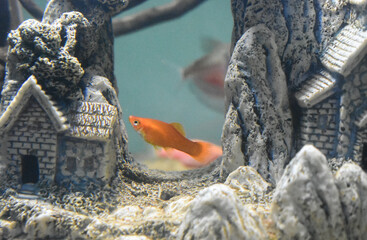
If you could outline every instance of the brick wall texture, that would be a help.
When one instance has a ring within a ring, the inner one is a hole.
[[[337,99],[329,98],[321,103],[314,106],[313,108],[305,109],[301,118],[301,145],[312,144],[318,148],[322,152],[327,156],[332,155],[335,151],[337,136],[337,122],[338,108],[339,110]]]
[[[20,114],[12,127],[8,133],[7,140],[7,153],[10,166],[15,173],[15,177],[19,177],[19,181],[21,181],[22,168],[21,163],[22,156],[27,155],[32,155],[37,157],[39,165],[39,175],[40,179],[46,178],[52,180],[55,174],[57,133],[46,113],[35,99],[32,97],[25,106],[23,111]]]

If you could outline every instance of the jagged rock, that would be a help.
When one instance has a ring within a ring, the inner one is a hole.
[[[24,231],[27,235],[28,237],[35,238],[61,238],[65,237],[65,231],[62,229],[58,229],[56,228],[57,220],[57,214],[56,217],[52,211],[46,211],[48,210],[44,211],[38,215],[34,215],[27,220]]]
[[[220,240],[229,239],[266,239],[267,235],[265,229],[261,223],[259,216],[255,214],[249,209],[242,205],[235,193],[230,187],[222,184],[216,184],[199,192],[198,196],[194,199],[190,208],[178,231],[178,239],[206,239],[211,240],[216,239]]]
[[[304,147],[289,164],[286,169],[284,175],[279,182],[274,194],[274,199],[272,209],[272,217],[279,231],[280,239],[366,239],[367,235],[367,218],[366,220],[367,208],[367,175],[359,166],[354,163],[346,163],[340,168],[334,177],[328,167],[326,159],[317,149],[310,145]]]
[[[245,155],[242,152],[242,132],[241,127],[239,124],[239,113],[235,107],[231,104],[227,112],[222,133],[223,159],[226,159],[222,163],[224,170],[228,171],[227,174],[234,170],[239,166],[246,165]]]
[[[332,174],[328,167],[327,161],[324,155],[318,150],[311,145],[307,145],[295,156],[286,168],[284,174],[278,183],[273,198],[272,213],[272,217],[279,231],[279,239],[347,239],[347,235],[345,223],[339,191],[335,182]]]
[[[339,190],[339,194],[345,219],[347,225],[346,230],[349,239],[367,239],[367,180],[367,176],[365,172],[357,165],[352,163],[347,163],[342,166],[336,174],[336,184]]]
[[[232,13],[235,19],[232,36],[232,44],[236,43],[248,29],[259,24],[263,24],[267,26],[270,30],[274,30],[276,44],[277,44],[279,53],[282,54],[286,45],[289,33],[287,28],[286,21],[282,13],[283,9],[282,3],[278,1],[256,0],[232,0]]]
[[[226,105],[228,110],[225,123],[223,128],[222,141],[224,155],[223,160],[223,166],[229,173],[242,165],[248,165],[254,168],[267,180],[274,183],[280,178],[284,166],[289,160],[291,145],[292,127],[287,92],[286,80],[281,66],[273,33],[262,24],[248,29],[237,43],[231,59],[225,81]]]
[[[225,184],[229,185],[231,188],[235,189],[241,193],[241,194],[249,196],[253,195],[258,196],[265,194],[271,190],[271,184],[265,181],[261,176],[254,168],[247,166],[243,166],[232,172],[226,179]]]
[[[256,0],[232,0],[232,11],[235,19],[234,24],[232,39],[233,44],[240,39],[243,34],[249,29],[260,24],[266,25],[275,35],[275,39],[278,49],[278,53],[281,58],[283,68],[287,70],[287,83],[291,86],[297,85],[304,80],[302,75],[314,67],[314,63],[317,61],[318,53],[326,46],[333,36],[345,22],[345,17],[348,13],[347,6],[349,1],[326,1],[322,0],[290,1],[278,1]],[[350,21],[358,15],[352,14]]]
[[[0,220],[0,235],[2,238],[3,239],[13,239],[20,234],[21,234],[22,231],[21,226],[17,221],[14,221]],[[0,211],[0,215],[2,215],[1,213]]]

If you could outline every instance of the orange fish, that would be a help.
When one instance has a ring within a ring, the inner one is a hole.
[[[129,120],[133,128],[143,137],[145,141],[155,146],[166,148],[173,148],[181,151],[186,153],[190,155],[196,160],[205,165],[213,161],[213,155],[222,155],[222,150],[215,145],[211,143],[204,141],[192,141],[186,138],[182,125],[178,123],[168,123],[158,120],[154,119],[137,117],[133,116],[129,116]],[[217,152],[220,151],[220,154]]]

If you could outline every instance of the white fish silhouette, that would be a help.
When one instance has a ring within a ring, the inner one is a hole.
[[[210,39],[205,41],[204,42],[204,47],[208,53],[199,59],[196,60],[182,70],[182,78],[185,80],[192,80],[191,83],[190,88],[201,101],[210,107],[220,112],[224,112],[224,81],[230,57],[230,44],[225,43]]]

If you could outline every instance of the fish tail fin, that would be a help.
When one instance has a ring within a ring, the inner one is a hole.
[[[200,150],[198,154],[192,155],[193,158],[198,161],[206,165],[212,162],[222,155],[222,149],[221,147],[211,143],[203,141],[193,141],[200,145]]]

